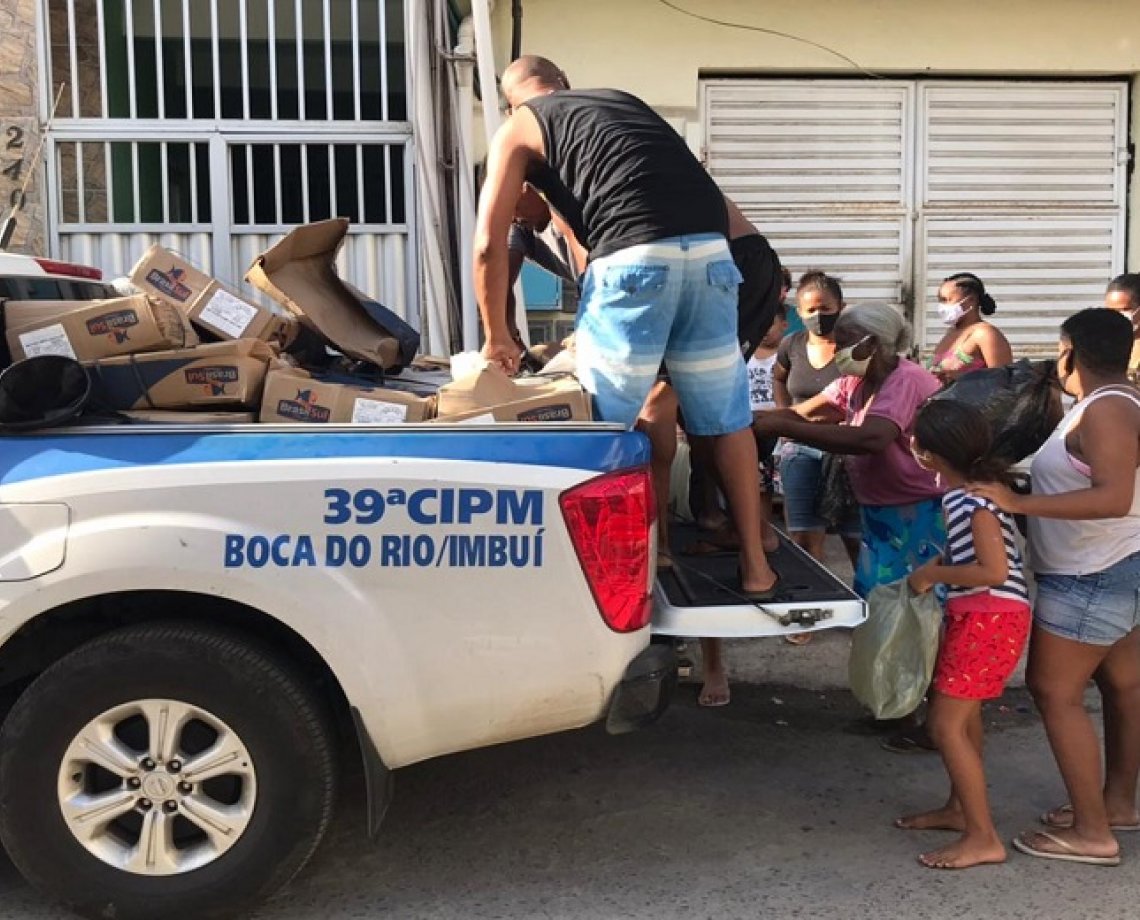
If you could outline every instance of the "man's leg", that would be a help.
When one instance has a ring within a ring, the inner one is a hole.
[[[669,549],[668,528],[668,509],[672,466],[677,452],[677,400],[672,387],[664,381],[657,381],[643,407],[636,426],[649,437],[651,448],[651,466],[658,511],[658,541],[659,563],[668,558]]]
[[[714,460],[741,543],[741,583],[745,592],[761,593],[774,587],[777,578],[766,559],[762,543],[763,526],[759,484],[758,454],[751,428],[752,415],[748,400],[747,376],[738,341],[736,294],[741,275],[729,256],[726,244],[701,240],[690,244],[683,289],[667,345],[666,363],[679,400],[688,434],[713,437]]]

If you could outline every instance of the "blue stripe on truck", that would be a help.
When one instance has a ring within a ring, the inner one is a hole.
[[[440,459],[557,467],[602,472],[649,463],[648,441],[638,433],[606,431],[546,431],[520,432],[464,431],[451,427],[405,433],[388,429],[353,432],[311,431],[299,426],[296,433],[245,431],[181,433],[131,431],[85,432],[9,436],[0,439],[0,486],[74,473],[150,466],[267,460],[376,457],[381,458]]]

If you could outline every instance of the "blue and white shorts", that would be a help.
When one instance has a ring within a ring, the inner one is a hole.
[[[1081,576],[1061,574],[1040,574],[1036,576],[1037,596],[1034,608],[1034,621],[1039,627],[1056,636],[1089,645],[1111,646],[1140,626],[1140,553],[1135,553],[1100,572]]]
[[[676,237],[630,247],[592,262],[585,274],[577,317],[575,338],[579,380],[594,397],[599,418],[633,426],[664,362],[678,397],[688,433],[696,435],[722,435],[748,428],[751,423],[746,369],[737,338],[737,290],[741,277],[724,238],[716,233]]]

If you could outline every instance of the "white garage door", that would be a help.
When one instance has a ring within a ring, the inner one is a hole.
[[[984,279],[1000,306],[995,320],[1022,353],[1053,346],[1059,321],[1074,310],[1100,302],[1106,281],[1123,268],[1124,254],[1127,87],[1122,83],[820,80],[724,80],[702,83],[705,155],[712,176],[773,241],[795,276],[809,268],[823,268],[841,277],[849,300],[886,299],[903,304],[919,328],[920,342],[936,341],[941,332],[930,307],[941,279],[956,271],[973,271]]]

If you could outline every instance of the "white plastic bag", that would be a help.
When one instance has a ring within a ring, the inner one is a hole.
[[[922,701],[932,677],[937,654],[942,616],[941,606],[934,593],[916,594],[904,580],[874,588],[868,597],[868,620],[854,631],[849,662],[849,679],[853,695],[879,719],[901,718],[913,712]]]

